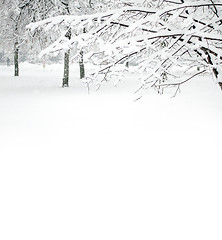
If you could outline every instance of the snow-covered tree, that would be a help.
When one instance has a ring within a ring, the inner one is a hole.
[[[19,38],[19,28],[20,12],[18,6],[18,1],[16,0],[5,0],[1,2],[0,13],[0,22],[1,26],[0,29],[1,42],[1,46],[4,50],[8,50],[14,48],[14,56],[15,72],[15,76],[19,76],[18,58]]]
[[[121,76],[125,71],[129,71],[132,69],[125,66],[133,62],[137,70],[140,74],[141,84],[138,89],[139,92],[151,87],[162,93],[165,88],[170,87],[176,87],[176,93],[180,88],[180,86],[198,75],[209,72],[213,73],[219,83],[221,79],[222,41],[222,5],[221,1],[206,0],[198,1],[172,0],[174,1],[163,0],[161,1],[146,1],[141,4],[135,5],[127,3],[125,7],[98,13],[75,16],[60,16],[55,18],[51,18],[33,25],[29,25],[29,29],[34,30],[42,27],[49,29],[64,25],[74,29],[77,34],[68,39],[62,36],[55,42],[42,52],[42,55],[58,51],[65,48],[69,49],[77,44],[78,48],[88,52],[87,59],[102,67],[97,72],[87,78],[90,81],[96,81],[98,88],[103,81],[117,76]]]
[[[69,63],[70,53],[70,49],[68,49],[65,51],[64,60],[64,70],[63,81],[62,86],[64,87],[68,87],[69,85]],[[70,15],[71,12],[70,11],[69,1],[67,0],[59,0],[58,3],[60,6],[59,5],[59,10],[61,10],[61,14],[66,15]],[[71,38],[71,30],[69,26],[67,26],[67,29],[65,34],[65,38],[68,40],[72,39]]]
[[[29,43],[25,33],[26,31],[25,27],[28,23],[42,20],[51,16],[51,12],[54,6],[53,1],[49,0],[50,1],[38,0],[1,0],[0,17],[0,22],[1,28],[0,33],[2,40],[5,44],[1,47],[9,51],[14,52],[15,77],[19,75],[19,49],[22,48],[23,52],[29,53],[30,49],[29,46],[31,46]]]

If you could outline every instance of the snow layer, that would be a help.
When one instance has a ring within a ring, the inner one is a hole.
[[[222,194],[221,189],[222,179],[221,148],[222,118],[222,95],[219,88],[210,77],[206,76],[195,79],[183,86],[182,93],[173,98],[169,95],[160,96],[151,92],[138,101],[134,101],[133,93],[138,83],[136,74],[130,75],[115,88],[110,82],[95,93],[93,85],[89,94],[78,78],[78,66],[72,66],[70,88],[61,88],[62,65],[47,66],[44,70],[42,66],[23,64],[21,68],[21,77],[16,78],[12,77],[13,69],[0,65],[0,195],[0,239],[5,240],[21,239],[26,240],[72,239],[121,240],[126,239],[145,240],[167,239],[174,240],[221,239],[222,211]]]

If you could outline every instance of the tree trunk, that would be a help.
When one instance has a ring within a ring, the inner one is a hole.
[[[80,54],[79,66],[80,68],[80,79],[81,79],[85,78],[85,72],[84,61],[83,56],[83,52],[81,49]]]
[[[19,51],[18,42],[15,42],[14,49],[14,68],[15,72],[14,70],[14,76],[19,76],[19,68],[18,53]]]
[[[69,87],[69,62],[70,50],[69,50],[65,52],[64,61],[64,71],[63,82],[62,87]]]
[[[70,50],[68,50],[65,52],[64,59],[64,69],[63,82],[62,87],[69,87],[69,64]],[[65,36],[69,39],[71,39],[71,31],[70,28]]]

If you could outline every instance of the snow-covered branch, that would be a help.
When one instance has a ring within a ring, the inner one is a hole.
[[[27,28],[31,31],[35,31],[36,29],[43,28],[47,31],[60,27],[66,26],[66,29],[72,29],[73,33],[71,39],[64,38],[65,31],[62,37],[53,44],[43,51],[41,55],[48,54],[75,46],[85,52],[85,60],[91,61],[102,68],[98,72],[92,75],[89,79],[96,81],[99,86],[105,77],[107,79],[112,78],[112,73],[118,73],[120,70],[119,65],[123,66],[121,71],[136,70],[140,73],[141,83],[140,89],[146,89],[151,86],[161,92],[166,86],[179,86],[191,79],[195,76],[211,70],[216,78],[220,78],[222,54],[222,19],[220,19],[222,7],[220,2],[205,1],[191,2],[187,1],[185,2],[165,1],[159,8],[133,7],[129,6],[124,8],[90,15],[76,16],[60,16],[29,25]],[[185,80],[179,76],[189,71],[192,75]],[[129,65],[135,66],[128,68]]]

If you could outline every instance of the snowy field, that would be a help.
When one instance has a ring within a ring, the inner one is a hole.
[[[138,83],[137,74],[130,75],[116,87],[109,83],[96,92],[92,85],[90,95],[78,78],[78,68],[74,65],[71,70],[70,88],[61,88],[62,66],[54,65],[43,67],[39,65],[21,64],[21,77],[13,78],[13,67],[0,66],[0,223],[0,240],[21,240],[111,240],[203,240],[207,239],[222,240],[222,159],[221,155],[222,125],[222,92],[210,76],[196,78],[181,88],[182,92],[173,99],[170,94],[160,96],[151,92],[138,101],[134,101],[135,97],[133,93]]]

